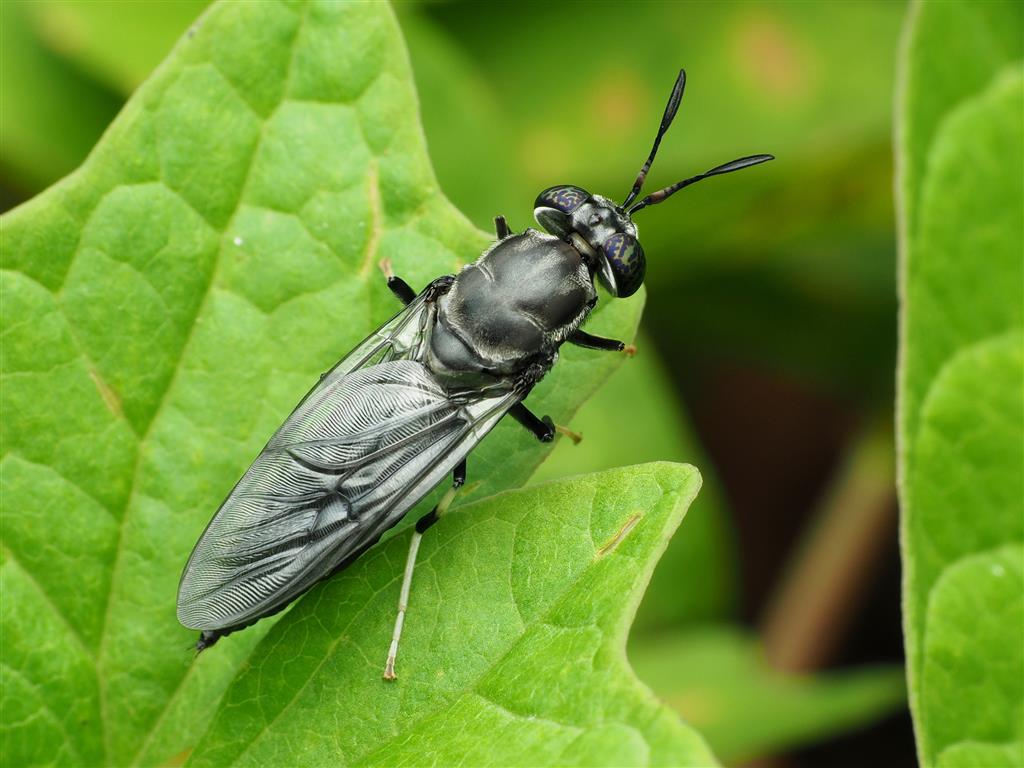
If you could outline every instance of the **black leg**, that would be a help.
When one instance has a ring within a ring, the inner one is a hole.
[[[387,286],[398,299],[407,307],[416,297],[416,292],[402,279],[394,275],[391,264],[390,259],[386,259],[380,262],[379,266],[387,280]]]
[[[199,639],[196,643],[195,648],[197,654],[212,646],[219,640],[222,635],[216,630],[202,630]]]
[[[551,442],[556,432],[556,428],[551,418],[547,416],[540,418],[530,411],[521,401],[510,408],[508,414],[532,433],[541,442]]]
[[[499,240],[503,239],[513,233],[510,229],[504,216],[497,216],[495,219],[495,223],[496,233]]]
[[[447,494],[429,513],[420,518],[416,525],[416,531],[421,534],[434,524],[450,503],[451,500]],[[465,458],[453,470],[451,495],[465,484],[467,469],[467,462]]]
[[[467,459],[464,458],[455,468],[453,471],[453,485],[456,489],[462,487],[465,483],[467,475]]]
[[[575,345],[587,348],[608,351],[622,351],[626,349],[624,342],[618,340],[592,335],[580,329],[576,329],[566,340]]]
[[[387,278],[387,286],[398,299],[407,307],[416,297],[416,292],[402,279],[393,275]]]

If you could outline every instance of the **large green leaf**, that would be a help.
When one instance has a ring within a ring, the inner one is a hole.
[[[222,708],[192,758],[192,765],[610,765],[706,765],[714,761],[701,739],[635,680],[624,657],[625,634],[651,570],[698,488],[700,478],[692,468],[670,464],[648,464],[553,482],[485,499],[442,519],[423,540],[399,660],[399,680],[393,685],[380,680],[381,665],[390,634],[408,537],[396,537],[335,579],[318,588],[274,627],[225,697]]]
[[[230,638],[196,660],[188,647],[195,638],[174,620],[177,577],[192,545],[221,498],[316,376],[397,308],[375,268],[385,256],[416,287],[474,258],[489,238],[471,226],[441,195],[427,159],[404,47],[389,8],[376,3],[225,3],[212,8],[126,106],[82,168],[52,189],[2,218],[3,605],[3,759],[5,763],[153,764],[191,747],[205,727],[225,687],[266,629],[267,622]],[[545,453],[523,429],[502,424],[469,463],[478,496],[519,483],[527,477]],[[565,421],[620,359],[573,348],[529,399],[540,410]],[[593,323],[598,331],[631,338],[643,298],[603,304]]]
[[[913,232],[917,227],[923,186],[937,134],[950,111],[985,88],[995,73],[1024,55],[1021,5],[1013,0],[991,0],[981,4],[965,0],[948,0],[927,3],[919,1],[911,4],[904,41],[897,119],[899,135],[900,189],[902,204],[901,225]]]
[[[821,739],[837,732],[861,726],[887,714],[905,702],[905,687],[901,672],[896,667],[875,667],[815,676],[784,674],[770,667],[757,641],[739,629],[728,627],[708,627],[631,642],[629,655],[638,676],[707,738],[716,756],[728,764],[741,764]]]
[[[1019,3],[924,3],[913,7],[904,56],[899,151],[900,168],[903,306],[899,384],[905,629],[911,702],[921,760],[924,765],[978,765],[1009,755],[1018,766],[1024,763],[1024,475],[1024,180],[1020,171],[1024,162],[1024,74],[1018,60],[1024,53],[1024,13]]]

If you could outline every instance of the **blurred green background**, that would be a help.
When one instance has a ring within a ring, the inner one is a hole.
[[[891,414],[896,325],[891,129],[896,48],[905,7],[901,2],[399,3],[395,7],[410,49],[431,156],[444,191],[478,226],[489,231],[495,214],[505,214],[515,230],[529,225],[536,192],[555,183],[571,183],[621,200],[646,155],[679,66],[690,75],[681,109],[648,179],[649,191],[739,156],[768,151],[779,159],[768,165],[702,183],[637,216],[648,263],[648,302],[637,357],[627,362],[571,424],[586,435],[580,447],[562,441],[537,479],[656,459],[684,460],[701,467],[705,489],[666,554],[638,617],[630,652],[642,677],[705,733],[722,759],[733,764],[772,757],[771,765],[848,765],[913,763],[910,723],[902,702],[898,570],[891,446]],[[68,173],[81,162],[124,102],[201,14],[206,2],[5,2],[0,11],[0,203],[10,209]]]

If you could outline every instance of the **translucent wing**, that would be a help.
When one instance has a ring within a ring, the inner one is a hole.
[[[371,545],[453,469],[520,397],[506,388],[452,397],[425,366],[411,357],[417,355],[427,312],[415,302],[331,370],[290,415],[226,499],[196,545],[178,585],[178,618],[186,627],[207,630],[236,628],[278,611],[318,581]]]
[[[278,610],[344,562],[371,545],[450,472],[519,397],[509,392],[462,402],[452,401],[422,363],[401,359],[354,371],[313,392],[278,432],[235,487],[201,537],[185,569],[179,589],[178,618],[187,627],[210,630],[238,626]]]
[[[433,320],[434,306],[425,300],[429,289],[420,294],[401,312],[375,331],[335,365],[305,397],[296,410],[310,397],[323,388],[328,387],[351,371],[371,365],[396,359],[418,359],[425,335],[425,328]]]

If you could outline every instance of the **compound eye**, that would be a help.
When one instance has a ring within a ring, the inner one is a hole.
[[[573,232],[572,213],[584,203],[589,197],[589,193],[579,187],[571,186],[555,186],[544,190],[537,198],[535,202],[534,214],[536,221],[548,232],[563,239],[567,237]]]
[[[589,193],[579,187],[563,185],[551,187],[540,193],[535,202],[535,208],[551,208],[566,214],[571,213],[589,198]]]
[[[636,238],[628,234],[620,232],[612,235],[606,239],[602,245],[602,250],[614,280],[613,290],[616,296],[623,298],[630,296],[638,290],[644,279],[646,268],[645,254],[641,245]]]

